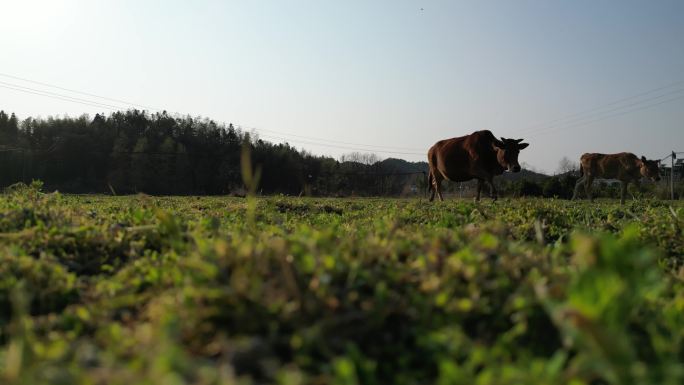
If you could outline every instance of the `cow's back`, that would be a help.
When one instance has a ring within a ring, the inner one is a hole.
[[[437,170],[447,179],[454,181],[465,181],[473,178],[478,168],[482,169],[491,168],[490,163],[496,163],[496,156],[491,146],[494,136],[489,130],[475,132],[469,135],[439,141],[429,149],[428,155],[429,161],[433,168]]]
[[[467,136],[441,140],[431,147],[428,154],[429,162],[434,169],[447,179],[454,181],[461,180],[466,176],[469,164],[468,152],[465,147],[465,140]]]
[[[584,173],[595,178],[610,179],[632,179],[638,176],[638,157],[631,153],[624,152],[613,154],[589,153],[583,154],[580,159],[580,165]]]

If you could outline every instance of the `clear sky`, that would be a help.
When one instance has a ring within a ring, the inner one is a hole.
[[[582,153],[630,151],[656,159],[674,150],[684,151],[684,0],[552,1],[359,0],[161,1],[0,0],[0,73],[185,114],[199,115],[256,129],[264,139],[278,142],[285,138],[296,147],[333,156],[374,145],[378,156],[425,161],[425,152],[435,141],[487,128],[499,136],[524,138],[532,145],[521,153],[520,160],[539,170],[554,172],[563,155],[576,160]],[[7,88],[19,86],[125,107],[126,105],[0,76],[0,108],[24,117],[105,112],[109,109],[40,96]]]

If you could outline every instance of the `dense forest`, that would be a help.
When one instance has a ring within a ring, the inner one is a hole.
[[[130,110],[104,115],[39,119],[28,118],[20,122],[14,114],[0,113],[0,186],[4,187],[17,182],[29,182],[34,179],[43,180],[46,189],[77,193],[107,193],[124,194],[142,192],[149,194],[244,194],[241,166],[242,151],[249,151],[252,163],[260,172],[258,192],[263,194],[314,195],[402,195],[424,191],[426,163],[411,163],[396,159],[379,160],[359,154],[348,154],[339,161],[329,157],[315,156],[286,144],[274,144],[260,139],[255,135],[208,119],[173,116],[165,112],[152,114],[144,111]]]
[[[119,194],[144,193],[156,195],[190,195],[245,194],[241,165],[242,151],[247,151],[256,170],[261,171],[256,192],[263,194],[330,196],[415,196],[425,194],[427,163],[390,158],[381,160],[372,154],[350,153],[337,160],[330,157],[313,155],[286,144],[276,144],[259,139],[258,135],[208,119],[132,110],[103,115],[72,117],[27,118],[20,121],[15,115],[0,111],[0,189],[18,182],[43,181],[45,189],[73,193],[96,193]],[[577,175],[570,166],[565,172],[553,177],[527,170],[514,174],[507,173],[496,179],[500,194],[511,196],[540,196],[570,198]],[[467,197],[474,194],[474,182],[445,185],[445,192]],[[601,182],[596,189],[599,195],[614,196],[618,187]]]

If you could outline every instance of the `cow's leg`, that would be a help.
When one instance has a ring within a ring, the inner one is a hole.
[[[489,184],[490,188],[490,196],[495,202],[498,198],[498,192],[493,182],[493,177],[492,179],[491,177],[487,179],[487,183]]]
[[[433,184],[433,195],[435,191],[437,195],[439,197],[440,201],[444,201],[441,191],[441,183],[443,179],[442,175],[438,172],[437,173],[433,173],[433,178],[432,176]]]
[[[431,202],[433,201],[435,196],[436,190],[433,183],[434,177],[433,173],[431,170],[428,175],[428,189],[430,192],[430,196],[429,201]]]
[[[577,181],[574,190],[573,195],[571,199],[574,200],[578,197],[579,190],[582,184],[585,182],[586,176],[581,176]]]
[[[588,199],[592,202],[593,202],[593,198],[591,189],[593,180],[593,178],[591,175],[587,175],[586,174],[584,183],[585,185],[585,191]]]
[[[482,186],[483,181],[481,179],[477,179],[476,197],[475,199],[476,201],[480,201]]]
[[[620,181],[621,185],[621,192],[620,203],[623,204],[625,203],[625,197],[627,192],[627,188],[629,183],[629,181]]]

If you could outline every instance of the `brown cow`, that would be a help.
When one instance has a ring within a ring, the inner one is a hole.
[[[435,192],[442,202],[441,183],[444,179],[456,182],[467,181],[473,179],[478,179],[476,200],[480,199],[483,182],[490,184],[490,194],[495,201],[497,197],[497,192],[493,182],[493,177],[501,174],[505,171],[519,172],[521,168],[518,162],[519,151],[527,147],[528,143],[521,143],[523,139],[507,139],[502,137],[500,141],[488,130],[482,130],[465,136],[442,140],[434,144],[428,151],[429,170],[428,181],[431,192],[430,201],[434,200]]]
[[[628,184],[631,182],[637,185],[642,177],[649,178],[654,181],[660,180],[659,171],[659,160],[648,160],[642,156],[640,160],[636,155],[626,152],[614,154],[586,153],[581,156],[580,161],[580,177],[576,184],[572,199],[576,199],[581,184],[584,184],[585,190],[588,198],[593,202],[593,197],[591,193],[591,184],[595,178],[604,179],[618,179],[621,183],[621,197],[620,202],[624,205]]]

